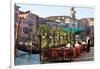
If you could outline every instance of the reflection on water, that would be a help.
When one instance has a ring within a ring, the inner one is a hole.
[[[25,65],[36,64],[40,64],[40,58],[39,54],[31,54],[29,58],[29,56],[28,53],[20,51],[18,53],[20,54],[16,57],[15,61],[15,65]]]

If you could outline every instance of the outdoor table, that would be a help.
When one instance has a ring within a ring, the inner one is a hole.
[[[77,58],[80,54],[80,52],[81,48],[80,50],[81,45],[77,43],[75,44],[76,52],[76,53]]]
[[[82,52],[82,48],[83,48],[81,43],[80,48],[80,54]]]
[[[67,48],[64,48],[64,54],[63,59],[66,60],[68,58],[70,58],[70,54],[71,50],[70,52],[69,48],[65,47]]]
[[[72,49],[73,53],[73,56],[75,59],[76,55],[76,48],[74,48]]]
[[[80,54],[80,47],[75,47],[76,49],[76,56],[77,58]]]

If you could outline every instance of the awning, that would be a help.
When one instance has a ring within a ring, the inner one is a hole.
[[[79,28],[64,28],[62,29],[66,32],[68,32],[72,31],[70,32],[75,31],[77,33],[79,33],[85,31]]]

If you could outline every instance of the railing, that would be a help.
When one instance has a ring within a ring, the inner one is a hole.
[[[43,61],[47,60],[45,61],[51,61],[49,60],[53,61],[57,60],[60,61],[58,60],[62,61],[67,60],[71,58],[72,58],[72,49],[66,48],[52,48],[50,49],[46,50],[48,51],[42,51],[41,53],[42,59]]]

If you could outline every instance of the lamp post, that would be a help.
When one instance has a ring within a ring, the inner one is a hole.
[[[75,22],[75,16],[76,12],[73,6],[70,11],[72,20],[73,26],[74,29],[75,27],[74,20]],[[74,45],[75,43],[75,29],[74,30]]]

